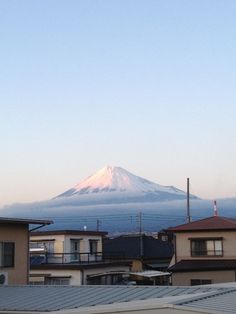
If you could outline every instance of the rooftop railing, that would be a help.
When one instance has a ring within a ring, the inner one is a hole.
[[[101,252],[89,253],[90,252],[83,253],[53,253],[31,252],[30,255],[30,264],[31,266],[35,265],[50,264],[85,264],[101,262],[103,261],[103,255]]]

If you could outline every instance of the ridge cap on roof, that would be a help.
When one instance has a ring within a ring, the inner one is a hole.
[[[167,230],[173,231],[177,230],[181,230],[181,228],[191,228],[191,226],[193,227],[197,224],[201,223],[205,221],[214,219],[223,220],[224,222],[231,223],[236,226],[236,218],[230,217],[218,216],[218,215],[216,216],[212,216],[197,220],[187,223],[171,227],[170,226]]]
[[[178,228],[183,226],[190,225],[194,223],[199,222],[210,219],[211,218],[218,217],[222,217],[220,216],[209,216],[211,217],[206,217],[201,219],[195,220],[190,222],[175,226],[171,227],[170,227],[166,230]]]

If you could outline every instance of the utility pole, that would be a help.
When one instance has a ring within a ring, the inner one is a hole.
[[[143,240],[142,227],[143,229],[142,222],[142,212],[140,211],[138,215],[139,229],[140,245],[140,257],[142,261],[143,255]]]
[[[138,216],[139,228],[139,233],[141,236],[142,232],[142,212],[139,212]]]
[[[214,216],[218,216],[218,212],[216,200],[214,200]]]
[[[189,178],[187,178],[187,223],[190,223],[191,222],[190,209],[190,200],[189,185]]]
[[[96,224],[97,228],[96,228],[98,232],[100,230],[101,222],[98,218]]]

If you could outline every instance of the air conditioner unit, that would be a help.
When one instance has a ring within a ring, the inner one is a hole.
[[[0,272],[0,286],[4,285],[8,285],[8,273],[6,272]]]

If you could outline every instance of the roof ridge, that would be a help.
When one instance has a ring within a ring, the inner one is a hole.
[[[230,222],[236,225],[236,218],[230,217],[219,216],[225,221],[228,222]]]

